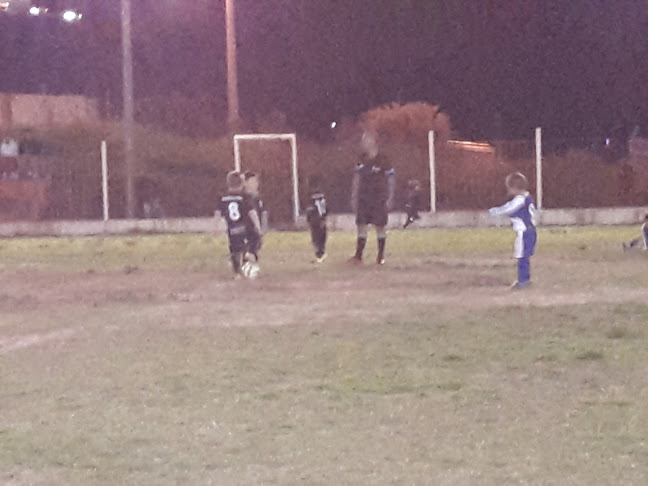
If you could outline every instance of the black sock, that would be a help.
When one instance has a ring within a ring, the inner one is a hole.
[[[367,241],[366,237],[360,237],[360,235],[357,239],[357,244],[355,258],[358,259],[362,259],[362,255]]]
[[[381,237],[377,239],[378,247],[378,259],[383,259],[384,257],[385,248],[386,244],[386,237]]]
[[[239,253],[232,253],[231,256],[232,267],[235,274],[239,274],[241,270],[241,265],[242,255]]]
[[[326,253],[325,249],[327,237],[327,231],[326,229],[322,229],[320,234],[319,237],[317,248],[317,258],[321,257]]]

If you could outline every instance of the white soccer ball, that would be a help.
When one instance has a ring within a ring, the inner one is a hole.
[[[260,272],[260,268],[258,264],[253,262],[247,261],[249,262],[245,262],[241,269],[243,275],[247,278],[252,280],[258,278]]]

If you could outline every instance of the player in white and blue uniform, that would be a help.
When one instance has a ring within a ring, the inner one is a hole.
[[[507,215],[511,218],[512,227],[516,234],[514,249],[514,256],[518,262],[518,281],[513,285],[513,289],[521,289],[530,286],[530,259],[534,254],[537,238],[535,213],[536,209],[534,200],[528,191],[528,183],[526,177],[520,173],[515,173],[507,176],[506,183],[509,195],[514,198],[502,206],[489,209],[489,213],[494,216],[501,215]]]
[[[628,243],[623,243],[624,251],[634,248],[639,247],[644,250],[648,250],[648,213],[644,219],[643,223],[641,227],[641,237],[634,239]]]

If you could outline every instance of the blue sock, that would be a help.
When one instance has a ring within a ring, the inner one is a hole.
[[[523,257],[518,259],[518,283],[525,283],[530,281],[530,257]]]

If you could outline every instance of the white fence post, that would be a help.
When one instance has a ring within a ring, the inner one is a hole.
[[[429,156],[430,186],[430,207],[432,213],[436,213],[437,209],[436,204],[437,200],[436,193],[436,174],[435,151],[435,133],[432,129],[428,134]]]
[[[542,168],[543,170],[542,161],[542,130],[539,126],[535,131],[536,157],[536,201],[538,210],[543,208],[543,175]]]
[[[109,204],[108,181],[108,176],[107,153],[107,143],[104,139],[101,143],[100,151],[101,153],[102,183],[103,209],[103,220],[108,222],[109,218]]]

